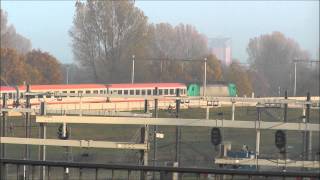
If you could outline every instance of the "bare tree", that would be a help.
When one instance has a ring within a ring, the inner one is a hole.
[[[76,12],[72,29],[69,31],[73,41],[73,51],[77,61],[82,65],[90,68],[94,74],[95,81],[116,81],[122,79],[127,79],[129,75],[128,70],[130,69],[131,55],[135,53],[142,46],[147,36],[147,18],[138,8],[134,7],[133,1],[94,1],[88,0],[86,3],[76,2]]]
[[[161,24],[150,25],[150,36],[152,40],[150,42],[149,49],[151,57],[161,59],[157,62],[153,62],[155,69],[153,69],[156,74],[155,81],[177,81],[184,82],[197,81],[199,78],[199,72],[195,72],[201,70],[201,63],[197,63],[178,61],[167,61],[167,59],[198,60],[206,56],[208,51],[207,42],[207,38],[203,35],[198,32],[194,26],[190,25],[179,24],[178,26],[174,27],[167,23],[159,23]]]
[[[282,33],[278,32],[274,32],[271,34],[267,34],[251,39],[248,45],[247,50],[249,57],[249,61],[251,65],[251,69],[255,71],[265,77],[267,81],[268,86],[264,86],[270,88],[268,89],[269,95],[278,95],[278,91],[280,86],[280,89],[290,89],[290,72],[292,76],[292,61],[297,58],[300,59],[307,59],[308,57],[307,52],[301,49],[297,42],[292,39],[285,37]]]

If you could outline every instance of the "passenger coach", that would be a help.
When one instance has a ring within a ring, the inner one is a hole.
[[[179,83],[137,83],[135,84],[111,84],[106,87],[108,87],[108,91],[110,94],[125,95],[143,95],[141,96],[148,95],[155,95],[172,96],[176,95],[178,89],[181,96],[185,96],[187,91],[187,88],[185,84]],[[156,92],[156,87],[158,90],[158,95]]]
[[[99,94],[122,95],[126,96],[135,95],[139,95],[143,96],[148,95],[156,95],[156,87],[158,90],[158,95],[168,96],[172,96],[176,95],[176,91],[179,90],[180,95],[183,96],[187,95],[187,88],[185,84],[181,83],[138,83],[134,84],[110,84],[106,85],[102,84],[69,84],[47,85],[30,85],[30,92],[51,92],[52,95],[49,94],[45,96],[45,98],[55,98],[54,95],[59,93],[78,94]],[[3,94],[6,94],[9,99],[17,99],[17,92],[16,88],[18,88],[19,98],[23,98],[26,90],[26,86],[9,87],[11,86],[0,86],[0,98],[2,98]],[[44,98],[43,95],[37,95],[31,98]]]

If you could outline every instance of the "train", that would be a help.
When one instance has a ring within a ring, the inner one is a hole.
[[[197,84],[193,83],[189,84],[179,83],[136,83],[132,84],[63,84],[41,85],[30,85],[30,92],[52,92],[45,95],[35,95],[31,98],[51,98],[55,98],[55,95],[60,93],[81,94],[98,94],[126,96],[150,96],[154,95],[167,96],[176,96],[178,90],[180,96],[203,96],[203,87]],[[221,84],[208,84],[206,87],[206,96],[227,97],[233,97],[237,95],[237,90],[235,84],[231,83],[227,83]],[[8,99],[12,99],[23,98],[26,91],[26,86],[22,85],[20,86],[0,86],[0,97],[1,99],[5,93]]]

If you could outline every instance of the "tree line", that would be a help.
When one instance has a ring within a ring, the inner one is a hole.
[[[219,59],[209,52],[207,37],[199,32],[195,27],[189,24],[180,24],[173,26],[168,23],[160,23],[158,24],[148,23],[147,18],[139,8],[135,7],[133,1],[93,1],[89,0],[85,2],[77,2],[73,24],[69,32],[72,40],[73,51],[76,62],[80,65],[80,69],[76,71],[86,72],[89,81],[100,83],[126,83],[131,82],[132,64],[134,55],[135,63],[135,82],[172,82],[195,83],[202,83],[204,76],[204,59],[207,58],[207,79],[208,83],[215,83],[221,81],[233,82],[238,85],[240,94],[251,94],[252,88],[248,78],[248,71],[236,62],[231,67],[223,67]],[[79,75],[75,75],[75,82],[81,82],[84,78],[78,79]],[[73,73],[75,67],[73,69],[67,68]],[[244,76],[237,76],[239,72]]]
[[[284,90],[288,90],[291,96],[294,83],[294,76],[293,59],[300,59],[304,61],[297,63],[297,95],[305,95],[307,91],[314,95],[319,95],[319,64],[309,64],[310,56],[307,51],[303,50],[295,40],[287,37],[280,32],[274,32],[251,38],[247,46],[248,60],[249,65],[245,65],[234,59],[232,64],[228,66],[223,65],[215,55],[211,54],[208,45],[208,38],[197,30],[193,25],[181,23],[175,26],[168,23],[153,24],[148,22],[148,17],[138,8],[134,6],[134,1],[98,1],[88,0],[84,1],[77,1],[75,5],[75,13],[72,26],[69,32],[72,42],[72,48],[75,62],[71,64],[60,64],[53,56],[40,50],[31,50],[31,44],[29,40],[16,33],[13,26],[7,26],[7,15],[1,11],[1,63],[1,77],[10,83],[17,84],[27,81],[33,83],[47,84],[52,83],[65,83],[67,78],[70,83],[131,83],[132,60],[134,54],[135,64],[135,82],[167,82],[202,83],[204,74],[204,58],[207,58],[207,80],[209,84],[222,81],[237,84],[239,97],[245,95],[250,96],[252,92],[259,96],[276,96],[284,94]],[[21,70],[11,70],[15,67],[21,67]],[[13,73],[17,74],[14,78],[8,75]]]

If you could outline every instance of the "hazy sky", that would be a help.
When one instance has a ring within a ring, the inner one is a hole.
[[[246,48],[250,38],[274,31],[278,31],[282,32],[288,37],[295,39],[300,45],[304,49],[308,50],[314,59],[316,56],[316,52],[319,48],[319,1],[232,1],[222,2],[224,1],[136,1],[136,6],[143,10],[145,15],[149,17],[149,23],[167,22],[176,25],[180,23],[187,23],[196,26],[199,32],[204,34],[208,37],[230,37],[232,40],[232,51],[233,57],[245,62],[247,57]],[[68,33],[72,23],[74,12],[74,1],[5,1],[1,0],[1,8],[8,12],[9,23],[13,24],[18,32],[32,41],[33,48],[39,48],[52,54],[64,63],[71,63],[73,59],[71,45],[71,40]]]

